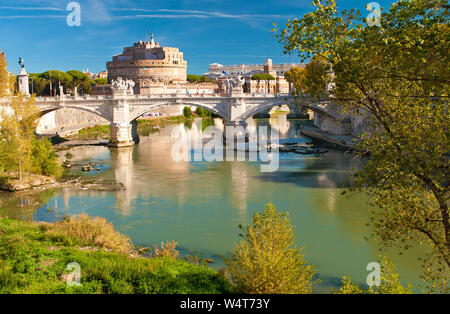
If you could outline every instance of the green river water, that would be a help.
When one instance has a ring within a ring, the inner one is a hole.
[[[143,139],[134,147],[118,149],[100,146],[78,147],[71,149],[74,164],[92,161],[101,164],[102,172],[83,174],[75,165],[72,172],[95,178],[114,179],[126,185],[126,190],[117,192],[77,191],[71,188],[61,188],[45,191],[40,194],[18,197],[5,192],[0,194],[0,210],[3,215],[38,221],[54,221],[66,214],[74,215],[85,212],[92,216],[106,217],[121,232],[130,236],[136,245],[152,246],[166,240],[176,240],[182,255],[195,254],[215,259],[212,266],[218,268],[223,266],[220,256],[231,250],[234,242],[240,241],[238,224],[245,225],[249,223],[254,212],[261,211],[267,202],[272,201],[279,210],[288,211],[295,230],[297,246],[304,248],[305,257],[308,262],[316,265],[318,274],[322,282],[315,287],[315,292],[328,292],[339,285],[342,276],[349,276],[357,282],[364,283],[369,272],[365,269],[369,262],[379,261],[377,246],[363,238],[371,233],[367,226],[370,209],[365,195],[355,194],[350,197],[341,193],[349,186],[352,167],[358,167],[358,162],[345,152],[332,150],[325,154],[308,156],[291,153],[280,154],[279,170],[275,172],[261,172],[258,162],[240,161],[208,162],[204,161],[187,161],[175,162],[170,155],[174,140],[170,136],[174,125],[169,125]],[[389,253],[403,282],[418,286],[420,270],[417,260],[418,252],[413,250],[407,254],[400,256],[392,249]],[[290,141],[305,142],[310,141],[300,136],[298,131],[301,121],[281,118],[253,120],[249,124],[270,125],[279,129],[281,137]]]

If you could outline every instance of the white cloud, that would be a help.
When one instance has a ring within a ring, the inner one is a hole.
[[[156,18],[217,18],[238,19],[249,20],[253,19],[276,18],[289,18],[289,16],[272,14],[232,14],[216,11],[188,10],[161,9],[157,9],[151,10],[152,9],[126,8],[112,8],[111,11],[134,12],[161,13],[179,13],[177,14],[139,14],[135,15],[115,16],[115,18],[123,19],[142,18],[147,18],[151,17]]]

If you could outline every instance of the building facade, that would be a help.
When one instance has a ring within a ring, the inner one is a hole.
[[[245,64],[235,65],[223,65],[216,63],[210,64],[208,73],[205,73],[205,75],[211,78],[216,78],[225,75],[250,76],[254,74],[260,73],[264,73],[266,64],[270,62],[272,69],[273,73],[278,76],[284,76],[285,72],[289,70],[294,67],[303,67],[306,65],[298,63],[272,64],[272,59],[267,59],[263,64],[259,64],[249,65]]]
[[[152,35],[151,41],[147,42],[140,41],[136,43],[131,47],[125,47],[122,54],[114,56],[112,61],[107,62],[107,70],[109,83],[119,77],[132,80],[136,83],[134,89],[136,94],[145,94],[148,87],[156,83],[167,83],[186,82],[186,77],[187,63],[183,58],[183,54],[178,48],[172,47],[161,47],[159,43],[155,42]]]

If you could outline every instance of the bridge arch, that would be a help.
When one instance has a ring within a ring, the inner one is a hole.
[[[320,112],[321,114],[335,118],[332,114],[329,113],[326,109],[319,106],[319,105],[324,103],[321,101],[313,102],[309,104],[296,104],[295,102],[287,100],[283,100],[285,101],[266,102],[251,108],[251,109],[242,114],[240,118],[244,121],[248,119],[257,113],[267,110],[276,106],[286,105],[292,108],[297,108],[300,106],[311,110]]]
[[[79,127],[85,125],[90,122],[90,123],[101,124],[111,124],[111,119],[107,117],[103,114],[89,108],[82,107],[76,106],[63,106],[60,107],[43,108],[39,110],[38,115],[36,127],[36,132],[43,134],[47,134],[47,131],[51,131],[54,132],[59,130],[67,129],[67,130]],[[75,111],[88,113],[98,118],[81,117],[82,115],[71,113],[71,114],[78,118],[74,120],[66,119],[69,125],[63,128],[61,127],[55,127],[54,123],[57,122],[52,120],[45,120],[45,116],[50,113],[65,109],[69,109]]]
[[[228,118],[228,115],[220,110],[220,106],[200,103],[192,102],[184,102],[180,104],[171,103],[167,102],[161,102],[163,103],[154,104],[146,106],[145,107],[144,109],[138,110],[135,111],[130,114],[129,121],[131,123],[143,115],[157,108],[159,108],[165,106],[180,106],[182,107],[187,106],[191,106],[200,107],[206,109],[223,118],[226,119]]]
[[[44,108],[40,110],[39,111],[39,119],[43,117],[45,115],[51,112],[56,111],[62,109],[69,109],[73,110],[82,111],[93,114],[104,119],[109,122],[111,122],[111,118],[109,117],[105,117],[105,114],[101,113],[101,112],[84,107],[80,106],[60,106],[62,107],[58,107]]]

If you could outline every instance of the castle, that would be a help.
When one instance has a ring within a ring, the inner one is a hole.
[[[163,47],[155,41],[152,34],[150,41],[140,41],[136,43],[131,47],[125,47],[122,54],[114,56],[112,61],[107,62],[108,83],[110,83],[120,77],[124,79],[129,79],[135,82],[134,93],[143,95],[156,94],[186,93],[199,94],[212,94],[218,85],[212,83],[192,84],[187,82],[187,61],[183,59],[183,54],[178,48],[172,47]],[[106,94],[110,93],[109,86],[96,86],[94,89],[94,94]]]

